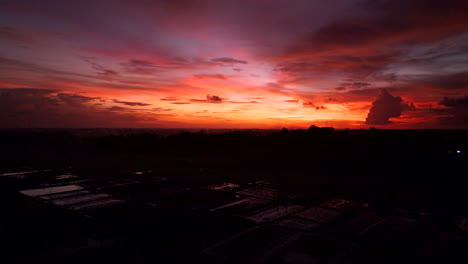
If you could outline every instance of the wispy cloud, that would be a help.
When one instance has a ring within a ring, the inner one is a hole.
[[[122,101],[115,99],[114,98],[113,102],[126,105],[129,106],[147,106],[151,105],[151,104],[140,102],[136,102]]]

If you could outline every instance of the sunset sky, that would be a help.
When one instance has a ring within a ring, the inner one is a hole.
[[[141,127],[166,128],[306,128],[313,124],[338,128],[468,128],[468,1],[440,0],[333,0],[328,1],[296,0],[159,0],[70,0],[0,1],[0,127]]]

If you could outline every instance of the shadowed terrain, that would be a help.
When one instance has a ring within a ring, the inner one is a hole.
[[[306,130],[265,131],[261,130],[176,132],[149,130],[82,130],[78,129],[2,130],[0,138],[2,149],[0,178],[2,191],[2,236],[9,250],[2,256],[10,263],[71,263],[112,261],[119,263],[149,263],[155,261],[171,262],[296,263],[313,260],[317,263],[394,263],[410,259],[424,263],[429,259],[442,263],[448,259],[467,260],[466,252],[456,245],[467,245],[464,224],[468,216],[466,191],[468,170],[466,154],[467,132],[462,130],[337,130],[312,126]],[[254,243],[249,247],[244,240]]]

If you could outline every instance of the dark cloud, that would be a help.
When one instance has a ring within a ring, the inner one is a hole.
[[[32,96],[32,97],[48,95],[54,93],[58,92],[58,90],[50,89],[27,88],[26,88],[0,88],[0,96],[2,96],[2,98],[9,97],[14,97],[19,96],[17,97],[26,96]]]
[[[150,104],[140,102],[136,102],[122,101],[115,99],[114,98],[113,102],[126,105],[129,106],[148,106],[152,104]]]
[[[466,95],[462,97],[449,98],[451,97],[445,97],[438,103],[441,105],[447,106],[450,107],[465,106],[464,105],[468,106],[468,95]]]
[[[128,110],[128,108],[117,106],[113,106],[107,109],[110,111],[117,111],[119,112]]]
[[[461,73],[449,74],[438,74],[416,75],[408,77],[404,81],[408,82],[411,86],[422,86],[435,88],[440,89],[463,89],[468,87],[468,72],[459,72]]]
[[[359,96],[366,100],[370,99],[382,93],[382,89],[380,88],[368,88],[370,89],[351,90],[346,93],[347,95],[352,96]],[[386,91],[393,91],[397,89],[391,88],[385,88]]]
[[[190,102],[197,103],[204,103],[209,102],[207,100],[203,99],[190,99]]]
[[[25,86],[36,87],[40,87],[44,86],[49,87],[55,87],[49,82],[52,81],[63,82],[72,84],[72,86],[82,86],[103,87],[115,89],[142,90],[166,90],[161,88],[155,87],[153,85],[149,86],[145,83],[142,84],[133,82],[135,85],[120,84],[112,82],[106,82],[110,80],[108,76],[88,74],[83,74],[71,71],[66,71],[49,68],[38,64],[25,62],[20,60],[6,58],[0,56],[0,78],[4,81],[9,79],[13,80],[12,82],[20,83]],[[34,79],[30,79],[22,77],[19,78],[11,77],[19,74],[22,76],[26,73],[31,73],[37,75],[47,76],[47,81],[37,81]]]
[[[316,110],[325,110],[328,108],[322,105],[317,105],[310,101],[306,101],[302,103],[302,106],[306,108],[312,108]]]
[[[84,96],[79,94],[59,93],[55,96],[67,104],[75,106],[84,104],[94,100],[99,100],[102,98],[100,97],[92,97]]]
[[[134,74],[147,75],[154,74],[156,71],[158,67],[150,61],[144,60],[132,59],[126,62],[120,64],[124,69],[126,72]]]
[[[176,56],[168,57],[161,56],[165,59],[161,62],[157,63],[157,64],[149,60],[135,59],[131,59],[127,61],[119,64],[123,67],[125,72],[130,73],[144,75],[149,75],[162,72],[166,72],[174,70],[193,70],[198,69],[201,67],[205,68],[212,66],[223,65],[226,63],[220,62],[209,61],[202,58],[194,57]]]
[[[19,29],[11,27],[0,27],[0,38],[4,40],[17,41],[15,42],[26,43],[30,43],[31,41],[31,39],[25,36],[21,33]]]
[[[210,60],[213,62],[219,63],[234,64],[248,64],[248,62],[243,60],[236,59],[227,57],[222,57],[220,58],[215,58]]]
[[[221,103],[223,102],[223,98],[219,97],[221,96],[207,94],[206,97],[206,99],[191,99],[190,102],[199,103]]]
[[[468,95],[458,97],[444,97],[439,103],[439,104],[448,108],[442,109],[429,109],[433,111],[431,112],[441,113],[444,115],[437,120],[440,122],[439,126],[441,125],[444,127],[456,129],[468,129]]]
[[[399,63],[399,67],[404,68],[411,63],[413,67],[415,62],[419,63],[418,67],[439,67],[438,71],[448,66],[455,68],[460,65],[466,65],[467,61],[460,61],[465,55],[467,49],[462,47],[466,40],[454,40],[465,34],[468,26],[468,20],[465,15],[468,10],[467,1],[450,0],[446,1],[431,0],[427,1],[419,0],[412,1],[400,0],[385,1],[371,0],[356,5],[352,8],[357,12],[363,12],[356,16],[345,16],[341,18],[332,20],[316,30],[311,30],[300,39],[293,42],[285,51],[284,59],[294,58],[293,62],[280,62],[275,69],[292,73],[299,78],[306,78],[312,74],[340,72],[349,76],[360,77],[371,77],[378,80],[391,81],[380,77],[390,77],[387,70],[392,65]],[[455,87],[465,85],[462,78],[441,81],[449,87]],[[437,63],[424,64],[431,53],[439,55],[431,60],[437,60]],[[337,90],[344,90],[349,88],[340,84]],[[432,49],[429,54],[421,55],[425,49]],[[394,76],[404,74],[404,69]],[[437,48],[430,45],[442,45]],[[423,57],[420,61],[419,56]]]
[[[190,102],[189,102],[174,102],[170,104],[180,105],[191,104]]]
[[[454,27],[462,27],[466,22],[466,11],[468,7],[468,3],[463,0],[446,0],[442,1],[436,0],[414,0],[410,1],[400,0],[369,0],[362,5],[374,10],[379,10],[381,14],[382,14],[388,17],[397,14],[402,17],[395,17],[394,20],[401,19],[408,20],[407,24],[414,26],[417,26],[426,23],[443,27],[448,24]],[[458,20],[459,24],[452,24]],[[445,18],[442,20],[438,20],[438,18]]]
[[[164,97],[166,98],[162,98],[159,100],[164,101],[176,101],[179,99],[176,97]]]
[[[193,76],[196,78],[200,79],[207,78],[216,79],[225,80],[227,79],[225,75],[221,74],[194,74]]]
[[[1,105],[0,103],[1,114],[5,115],[12,112],[16,111],[20,111],[30,109],[32,110],[44,107],[58,106],[60,101],[59,98],[50,97],[50,95],[58,91],[51,89],[22,88],[0,88],[0,97]]]
[[[166,112],[174,110],[170,108],[165,108],[157,107],[150,110],[153,110],[151,111],[160,112]]]
[[[399,117],[406,106],[403,102],[402,97],[395,97],[390,94],[386,89],[382,89],[380,94],[377,98],[373,103],[365,122],[366,125],[386,125],[391,123],[388,119],[395,117]]]
[[[228,103],[239,104],[247,104],[251,103],[249,104],[256,103],[260,103],[257,101],[227,101]]]
[[[219,96],[215,95],[210,95],[208,93],[206,97],[208,102],[215,103],[220,103],[224,100]]]
[[[139,60],[133,59],[128,62],[132,64],[133,65],[143,67],[155,67],[155,66],[152,62],[144,60]]]
[[[2,57],[0,57],[0,69],[4,72],[19,72],[23,73],[26,72],[39,73],[45,75],[53,76],[57,79],[69,77],[76,78],[83,78],[103,80],[102,76],[82,74],[74,72],[70,72],[59,70],[53,69],[37,64],[26,62],[19,60]]]
[[[432,41],[443,38],[459,34],[465,31],[468,21],[466,18],[466,10],[468,10],[468,4],[462,0],[450,0],[446,1],[432,0],[416,0],[412,1],[400,0],[392,0],[376,1],[372,0],[358,6],[360,8],[364,8],[363,11],[368,11],[368,15],[362,15],[358,18],[336,20],[328,24],[314,32],[305,39],[302,46],[297,46],[297,51],[302,50],[321,49],[335,49],[339,47],[354,47],[358,46],[371,47],[375,45],[402,44],[414,44]]]
[[[86,62],[95,70],[96,70],[97,74],[102,76],[109,77],[114,77],[118,75],[118,72],[115,71],[104,67],[96,62],[95,62],[94,58],[88,58],[82,57],[82,59]]]
[[[356,46],[374,44],[378,42],[386,41],[391,35],[400,34],[408,30],[408,25],[404,19],[391,17],[381,17],[377,18],[361,19],[339,20],[334,22],[322,28],[316,32],[308,39],[315,47],[320,48],[351,46]]]
[[[315,110],[324,110],[328,108],[322,105],[321,106],[317,106],[316,105]]]
[[[116,107],[109,109],[101,108],[94,103],[100,97],[89,97],[78,94],[59,93],[55,90],[49,89],[23,88],[2,88],[0,91],[0,127],[35,127],[39,128],[74,127],[131,127],[138,126],[142,120],[135,115],[122,112],[123,108]]]
[[[371,86],[371,84],[367,82],[351,81],[352,82],[348,82],[342,83],[339,85],[341,86],[334,89],[338,90],[347,90],[360,89],[367,88]]]
[[[364,79],[372,76],[383,70],[386,66],[395,61],[398,57],[399,53],[395,51],[391,52],[382,52],[382,54],[377,55],[361,54],[357,51],[353,52],[357,55],[350,54],[346,54],[348,53],[339,49],[328,48],[337,55],[323,55],[319,53],[315,54],[315,49],[309,53],[304,55],[313,57],[313,59],[307,58],[300,58],[293,61],[287,61],[276,64],[274,71],[290,73],[298,79],[312,79],[331,73],[341,73],[353,78]]]
[[[275,66],[274,71],[278,71],[292,73],[304,72],[311,71],[315,70],[317,66],[317,62],[305,61],[298,61],[296,62],[284,62],[280,63]]]

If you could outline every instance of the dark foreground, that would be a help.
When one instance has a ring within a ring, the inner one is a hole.
[[[311,129],[268,133],[261,131],[238,131],[212,134],[201,132],[163,136],[145,131],[126,133],[98,134],[74,130],[0,131],[0,232],[1,246],[0,263],[343,263],[468,263],[468,192],[467,131],[426,131],[336,130],[313,127]]]

